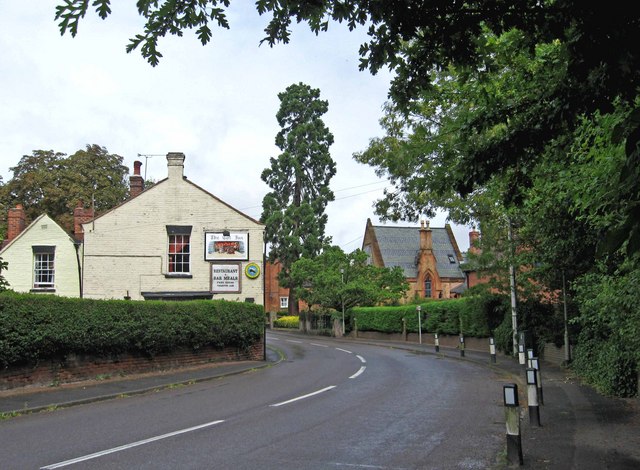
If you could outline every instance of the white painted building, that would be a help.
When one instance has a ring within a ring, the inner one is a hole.
[[[151,299],[220,299],[254,302],[263,305],[264,297],[264,225],[244,214],[188,180],[184,175],[184,153],[168,153],[167,158],[168,177],[144,191],[139,173],[140,163],[136,162],[134,174],[131,179],[132,198],[119,206],[82,225],[84,237],[83,272],[83,297],[88,298],[108,299],[112,298]]]
[[[69,297],[80,297],[80,287],[82,246],[68,233],[46,214],[42,214],[25,227],[25,214],[22,206],[17,204],[17,208],[9,209],[7,237],[0,252],[0,256],[9,266],[1,272],[9,284],[9,288],[17,292],[43,293]]]

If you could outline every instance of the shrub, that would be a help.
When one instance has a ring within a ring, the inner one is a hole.
[[[218,300],[212,301],[166,302],[156,301],[134,302],[123,300],[107,300],[73,299],[54,296],[23,294],[8,291],[0,293],[0,366],[5,367],[12,365],[35,363],[46,358],[64,356],[71,353],[110,356],[128,352],[150,356],[180,348],[190,348],[196,350],[205,346],[248,348],[259,341],[264,328],[262,307],[254,304]]]
[[[282,328],[299,329],[299,316],[293,316],[289,315],[287,316],[283,316],[274,321],[274,326],[278,328]]]

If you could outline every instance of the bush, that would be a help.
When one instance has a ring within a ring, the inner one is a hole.
[[[134,302],[123,300],[94,300],[23,294],[8,291],[0,293],[0,367],[36,363],[44,359],[72,354],[87,354],[105,357],[126,353],[137,353],[150,356],[180,348],[189,348],[196,350],[205,346],[248,348],[260,340],[263,330],[263,314],[261,305],[220,300],[214,301],[166,302],[156,301]]]
[[[468,336],[487,337],[490,333],[489,324],[483,310],[478,308],[478,301],[472,298],[425,301],[421,305],[421,321],[423,331],[455,335],[462,333]],[[359,331],[377,331],[385,333],[402,333],[402,319],[405,319],[407,332],[418,332],[419,326],[416,304],[395,307],[362,307],[352,309],[350,316],[357,318],[357,326]]]
[[[638,394],[638,368],[632,352],[627,350],[618,343],[610,339],[605,341],[581,337],[581,340],[574,350],[574,360],[572,364],[573,370],[602,394],[623,397],[632,397]]]
[[[274,326],[278,328],[282,328],[299,329],[299,316],[293,316],[289,315],[287,316],[283,316],[274,321]]]

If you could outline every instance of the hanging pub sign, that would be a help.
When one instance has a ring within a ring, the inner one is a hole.
[[[246,232],[205,232],[205,261],[230,260],[248,260],[248,242],[249,234]]]
[[[241,292],[240,277],[241,279],[241,265],[238,263],[231,263],[227,264],[211,264],[211,292],[216,293],[237,293]]]

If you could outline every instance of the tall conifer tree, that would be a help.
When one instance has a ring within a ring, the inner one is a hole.
[[[263,210],[261,221],[266,225],[265,240],[270,246],[269,258],[270,262],[279,261],[282,267],[279,280],[281,285],[290,289],[289,300],[289,313],[298,314],[297,300],[290,276],[290,269],[293,263],[302,257],[314,258],[331,239],[324,234],[327,221],[326,205],[335,198],[329,187],[330,179],[336,174],[336,166],[328,149],[333,143],[333,136],[321,118],[328,111],[328,102],[320,99],[320,91],[302,83],[290,85],[283,93],[278,94],[281,104],[276,117],[281,129],[274,142],[282,152],[278,157],[270,159],[270,167],[264,170],[260,178],[272,189],[263,199]]]

